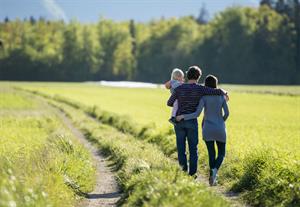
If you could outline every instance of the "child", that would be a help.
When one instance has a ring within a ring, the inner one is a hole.
[[[165,83],[165,87],[168,89],[170,89],[170,92],[173,93],[175,89],[176,88],[182,84],[184,83],[184,74],[182,70],[177,68],[174,68],[171,74],[171,80]],[[174,125],[176,125],[176,115],[178,108],[178,104],[177,99],[174,103],[172,110],[172,114],[170,120],[169,118],[169,122],[173,124]]]

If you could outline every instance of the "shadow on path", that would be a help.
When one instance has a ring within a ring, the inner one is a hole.
[[[118,198],[122,195],[118,192],[114,192],[110,193],[96,194],[88,194],[86,197],[89,199],[96,199],[111,198]]]

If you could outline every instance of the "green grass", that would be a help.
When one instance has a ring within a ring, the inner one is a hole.
[[[22,84],[22,88],[26,88],[30,89],[39,90],[50,95],[54,95],[58,94],[75,101],[77,101],[83,104],[92,106],[95,105],[100,107],[101,109],[109,111],[114,111],[118,114],[123,115],[128,115],[141,124],[147,124],[151,123],[156,124],[156,127],[160,127],[162,119],[165,126],[168,124],[167,119],[172,109],[165,107],[167,98],[171,94],[167,91],[162,89],[128,89],[104,87],[100,87],[86,84],[40,84],[36,83],[34,84]]]
[[[98,145],[101,150],[109,155],[114,162],[114,167],[116,168],[119,182],[124,192],[123,196],[119,204],[123,206],[172,206],[176,207],[187,206],[228,206],[231,204],[220,196],[214,193],[200,183],[196,183],[192,178],[181,171],[174,160],[166,157],[158,147],[158,146],[136,139],[130,135],[121,132],[110,126],[101,123],[94,119],[89,118],[81,109],[77,109],[61,102],[54,102],[50,102],[65,112],[86,135],[88,139]]]
[[[15,110],[22,109],[30,109],[35,108],[35,104],[29,100],[25,97],[17,94],[15,92],[11,91],[8,92],[7,90],[3,89],[0,88],[0,107],[2,110],[5,109],[11,109]]]
[[[0,124],[0,206],[6,207],[11,206],[73,206],[82,195],[92,190],[95,182],[95,169],[92,164],[90,155],[77,141],[67,129],[63,127],[63,123],[47,108],[32,98],[9,89],[2,87],[0,92],[1,100],[0,113],[1,111]],[[15,116],[15,109],[18,116]]]
[[[271,85],[232,85],[226,84],[221,86],[226,89],[226,90],[239,92],[254,93],[272,94],[283,95],[299,96],[300,94],[300,86],[291,86]]]
[[[228,139],[230,147],[246,150],[270,144],[276,148],[289,151],[295,153],[300,146],[300,142],[294,142],[300,129],[299,123],[300,121],[300,97],[283,96],[259,94],[250,94],[230,92],[230,103],[229,101],[231,115],[227,123],[229,139]],[[133,120],[140,125],[155,125],[158,129],[169,130],[171,127],[167,121],[170,115],[170,108],[166,106],[166,101],[170,94],[168,91],[161,89],[134,89],[114,88],[100,87],[83,84],[60,85],[52,84],[41,84],[37,86],[29,85],[25,87],[30,89],[37,90],[50,95],[59,95],[73,101],[89,106],[96,106],[103,110],[117,114],[127,116],[129,120]]]
[[[272,206],[276,205],[291,206],[299,205],[300,199],[300,179],[299,175],[300,167],[300,144],[299,140],[300,124],[300,95],[283,95],[281,88],[273,88],[277,93],[267,94],[263,93],[266,87],[253,86],[252,92],[250,86],[240,87],[240,91],[238,86],[231,86],[236,89],[230,91],[230,100],[229,105],[231,114],[227,123],[228,136],[227,153],[225,161],[220,171],[220,182],[228,188],[240,193],[250,204],[258,206]],[[26,84],[21,87],[32,90],[36,90],[49,95],[60,95],[56,99],[64,100],[68,102],[77,103],[90,107],[79,106],[84,110],[98,119],[128,133],[152,143],[156,143],[165,154],[172,157],[176,157],[175,149],[174,134],[170,134],[170,126],[167,121],[171,110],[166,107],[166,101],[170,94],[164,89],[126,89],[101,87],[84,84]],[[204,145],[201,141],[199,145],[200,157],[200,171],[207,173],[207,154]],[[297,91],[299,87],[289,87],[290,91]],[[246,88],[252,93],[245,93]],[[228,85],[223,87],[230,89]],[[281,97],[275,94],[282,94]]]

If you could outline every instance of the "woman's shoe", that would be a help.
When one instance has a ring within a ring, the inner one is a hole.
[[[212,186],[213,186],[213,178],[210,174],[209,181],[209,185]]]
[[[213,169],[212,170],[212,177],[211,175],[212,179],[212,185],[215,186],[217,185],[217,174],[218,170],[215,168]]]

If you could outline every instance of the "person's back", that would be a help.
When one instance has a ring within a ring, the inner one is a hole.
[[[203,133],[203,137],[207,140],[214,140],[224,142],[226,142],[226,135],[224,118],[223,114],[222,109],[226,103],[224,96],[205,96],[201,99],[204,103],[204,114]]]
[[[222,95],[223,91],[219,89],[214,89],[207,87],[195,83],[189,84],[191,83],[185,83],[175,89],[175,92],[173,96],[171,96],[170,100],[169,98],[168,105],[171,106],[177,98],[178,102],[178,108],[177,115],[186,114],[191,113],[196,111],[197,107],[202,96],[207,95],[205,94],[216,95]]]

